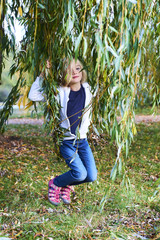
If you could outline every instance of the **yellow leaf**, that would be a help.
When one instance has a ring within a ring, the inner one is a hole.
[[[20,8],[19,6],[18,11],[19,13],[22,18],[23,12],[21,6]]]
[[[17,173],[21,173],[22,171],[22,169],[20,168],[16,170]]]
[[[26,93],[23,97],[23,107],[25,107],[26,100],[27,98]]]
[[[22,95],[19,99],[17,104],[20,110],[20,108],[21,104],[23,96]]]
[[[26,106],[24,110],[26,110],[32,106],[33,104],[33,102],[31,100]]]
[[[32,18],[33,14],[33,8],[31,8],[29,12]]]
[[[136,127],[134,123],[133,122],[132,129],[133,135],[136,135],[137,133]]]
[[[15,237],[17,237],[23,233],[22,229],[18,234],[15,235]]]
[[[24,91],[23,98],[23,107],[25,107],[25,105],[28,94],[30,88],[28,87],[26,87]]]

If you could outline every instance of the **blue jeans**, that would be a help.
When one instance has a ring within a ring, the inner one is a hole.
[[[81,184],[87,182],[92,182],[96,180],[97,178],[97,171],[94,158],[91,150],[88,143],[87,139],[80,139],[75,142],[73,145],[74,141],[75,140],[67,140],[63,141],[60,147],[60,152],[70,169],[69,171],[55,178],[54,183],[56,185],[60,187],[64,187],[68,185],[76,185]]]

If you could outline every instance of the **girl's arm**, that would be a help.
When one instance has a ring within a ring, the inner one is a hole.
[[[42,80],[41,76],[39,77],[37,77],[35,81],[33,83],[30,90],[28,97],[31,101],[43,101],[45,100],[44,95],[42,90],[41,92],[40,80]]]
[[[38,76],[32,85],[28,96],[28,98],[32,101],[45,101],[45,98],[42,90],[41,87],[42,84],[41,84],[43,81],[44,73],[41,73],[39,77]],[[46,68],[49,69],[51,68],[51,64],[49,60],[47,60],[46,64]]]

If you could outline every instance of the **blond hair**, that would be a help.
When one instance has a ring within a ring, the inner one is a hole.
[[[64,62],[63,67],[63,71],[61,77],[61,86],[65,87],[69,85],[69,83],[67,81],[67,71],[68,67],[70,68],[71,66],[70,65],[74,58],[73,59],[69,61],[69,59],[66,59]],[[87,73],[83,66],[82,62],[78,59],[77,60],[79,63],[81,67],[82,75],[81,83],[83,83],[87,81]]]

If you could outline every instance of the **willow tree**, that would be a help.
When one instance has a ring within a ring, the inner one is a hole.
[[[121,172],[123,164],[121,150],[125,149],[127,155],[130,144],[136,132],[134,109],[139,85],[143,89],[150,87],[152,91],[153,101],[153,105],[158,105],[160,100],[158,75],[150,76],[152,72],[149,60],[145,61],[151,54],[151,46],[153,51],[154,60],[155,64],[159,58],[159,36],[158,32],[160,28],[158,24],[159,5],[158,1],[146,0],[122,0],[118,1],[114,0],[33,0],[13,0],[10,4],[6,3],[11,12],[15,14],[20,23],[25,27],[25,35],[21,43],[21,48],[18,52],[14,52],[14,58],[15,62],[10,71],[11,75],[19,71],[19,79],[16,85],[12,90],[5,103],[3,111],[1,113],[1,121],[0,125],[2,130],[4,129],[4,124],[12,110],[12,106],[19,98],[22,92],[21,100],[25,101],[29,90],[32,83],[41,72],[45,72],[47,58],[49,59],[52,66],[48,75],[44,75],[43,87],[46,94],[47,100],[44,104],[44,116],[49,119],[48,124],[51,132],[58,128],[59,124],[58,104],[55,99],[64,59],[73,57],[78,58],[83,62],[88,74],[88,81],[91,86],[93,93],[98,85],[98,91],[96,96],[92,103],[93,111],[93,129],[99,134],[106,130],[111,137],[116,142],[118,151],[115,165],[112,170],[111,175],[112,179],[115,178],[117,171]],[[121,121],[117,121],[117,115],[121,115]],[[26,71],[29,75],[29,81],[25,76]],[[58,142],[60,137],[58,134],[55,137]],[[28,107],[33,103],[29,102]]]
[[[5,32],[4,27],[4,21],[5,17],[7,14],[7,7],[6,2],[5,0],[1,0],[0,7],[0,85],[1,83],[1,78],[2,70],[4,66],[4,55],[7,55],[8,57],[9,51],[12,47],[13,52],[14,50],[14,40],[12,41],[9,40],[8,36]]]

